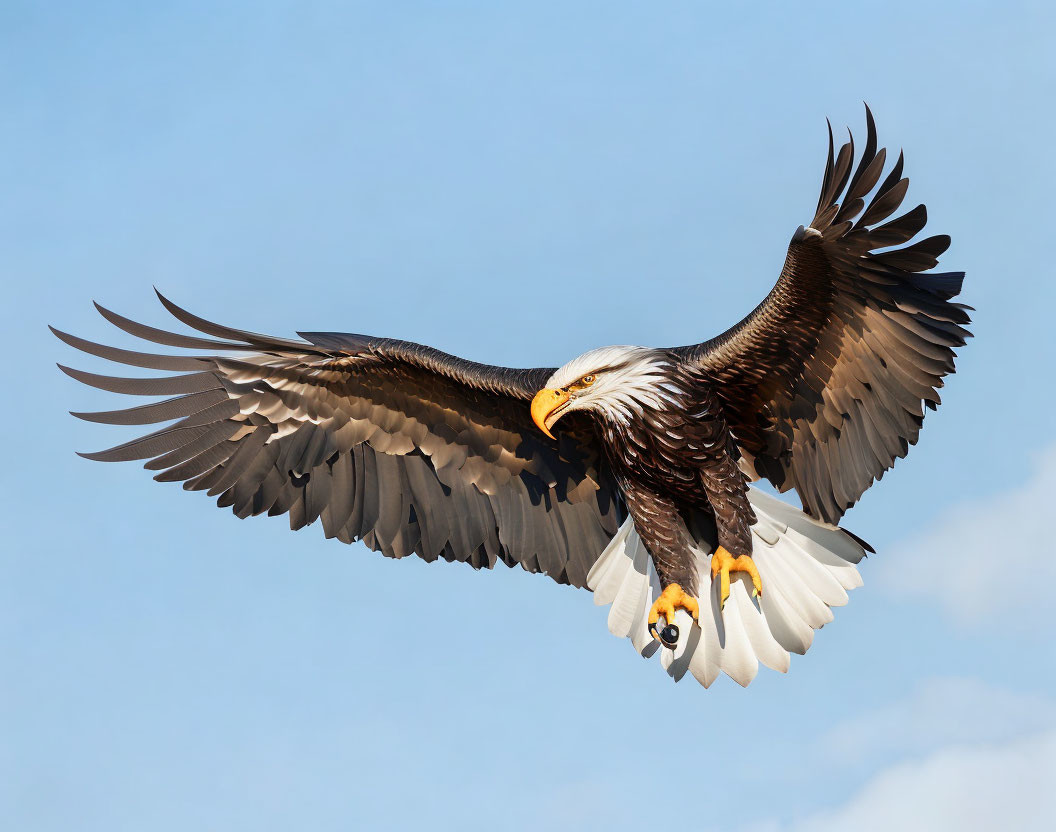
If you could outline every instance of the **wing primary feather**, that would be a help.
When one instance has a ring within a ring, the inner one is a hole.
[[[241,341],[258,349],[269,350],[278,348],[304,352],[316,353],[311,344],[301,341],[296,341],[263,335],[220,325],[190,313],[167,298],[155,287],[155,292],[162,305],[176,318],[183,323],[205,334],[233,341]]]
[[[251,345],[218,341],[174,333],[135,322],[108,309],[95,302],[95,307],[104,318],[116,327],[130,334],[148,341],[169,346],[184,348],[218,350],[256,350],[257,348]]]
[[[152,457],[174,450],[201,436],[209,428],[201,427],[175,427],[161,430],[99,452],[78,452],[78,455],[90,460],[107,462],[130,461]]]
[[[828,134],[828,150],[821,190],[815,215],[817,217],[831,202],[829,191],[832,181],[832,177],[834,166],[834,139],[831,121],[826,117],[827,132]]]
[[[163,422],[195,414],[216,403],[229,401],[227,394],[222,390],[207,390],[202,392],[181,396],[152,404],[112,411],[88,412],[70,412],[73,416],[86,421],[99,423],[121,425],[139,425]]]
[[[130,366],[134,366],[157,370],[180,371],[193,371],[210,369],[214,366],[207,357],[179,356],[146,353],[121,349],[100,344],[83,339],[49,326],[52,333],[65,343],[85,353]]]
[[[168,377],[142,378],[126,378],[106,376],[81,371],[58,364],[59,369],[72,378],[89,386],[111,392],[133,395],[145,395],[150,396],[197,393],[209,390],[221,389],[220,380],[214,372],[200,372]]]

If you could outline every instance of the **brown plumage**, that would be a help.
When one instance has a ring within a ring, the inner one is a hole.
[[[186,373],[159,379],[117,379],[61,368],[88,385],[119,393],[178,396],[160,403],[120,411],[73,414],[90,421],[127,425],[177,421],[152,434],[85,457],[105,462],[144,459],[158,481],[180,481],[186,490],[204,490],[239,516],[288,513],[293,530],[320,520],[325,534],[349,542],[359,540],[389,556],[463,561],[490,568],[499,560],[578,586],[623,517],[619,496],[597,464],[599,455],[592,426],[584,419],[557,444],[542,436],[531,422],[525,402],[548,377],[550,370],[508,370],[474,364],[416,344],[354,335],[305,333],[308,342],[292,342],[221,327],[193,316],[162,297],[162,302],[181,321],[224,342],[147,328],[100,307],[106,320],[134,335],[170,346],[234,353],[180,357],[133,353],[95,344],[55,330],[57,336],[83,351],[125,364]]]
[[[917,441],[926,407],[936,408],[943,376],[954,371],[954,349],[965,344],[968,307],[950,301],[960,292],[964,272],[920,274],[936,266],[951,240],[947,235],[932,236],[900,249],[923,229],[928,218],[924,204],[891,221],[907,193],[908,179],[902,177],[903,154],[866,205],[865,199],[881,176],[887,151],[877,150],[875,124],[867,108],[867,146],[852,177],[853,140],[848,140],[834,160],[831,127],[828,158],[817,212],[808,229],[800,229],[793,237],[780,279],[768,297],[739,324],[714,339],[678,350],[679,356],[708,379],[721,399],[742,453],[752,456],[756,471],[783,491],[795,488],[809,513],[832,524]]]
[[[143,459],[159,481],[180,481],[186,490],[203,490],[238,516],[287,514],[294,529],[319,521],[327,537],[362,542],[388,556],[461,561],[489,569],[500,561],[580,587],[628,512],[651,556],[662,587],[675,582],[695,596],[701,591],[696,550],[751,554],[755,516],[748,498],[748,479],[763,476],[783,491],[795,488],[808,514],[831,525],[917,441],[926,407],[935,408],[943,377],[954,370],[954,351],[967,338],[968,308],[950,301],[960,290],[963,273],[928,273],[950,241],[937,235],[906,246],[927,221],[923,205],[891,220],[906,194],[902,155],[881,183],[885,158],[867,110],[867,144],[855,168],[852,140],[835,153],[831,139],[818,208],[810,225],[795,232],[778,284],[754,311],[728,332],[703,343],[670,349],[609,348],[585,354],[559,369],[514,370],[469,362],[411,342],[340,333],[301,333],[303,341],[274,338],[213,324],[161,298],[175,318],[208,337],[177,334],[139,324],[99,307],[108,322],[149,342],[197,351],[191,355],[161,355],[114,349],[56,331],[70,346],[118,363],[176,373],[155,379],[122,379],[62,369],[86,384],[119,393],[172,398],[125,410],[74,414],[90,421],[128,425],[169,423],[159,431],[86,457],[106,461]],[[540,389],[553,398],[535,414]],[[557,440],[548,435],[559,417]]]

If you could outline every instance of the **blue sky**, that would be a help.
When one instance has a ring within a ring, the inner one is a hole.
[[[0,827],[35,830],[452,828],[642,828],[690,817],[688,829],[768,830],[992,828],[991,822],[1041,829],[1056,808],[1037,774],[1056,767],[1056,675],[1046,589],[1054,579],[1049,502],[1056,487],[1050,310],[1056,298],[1049,254],[1054,176],[1052,10],[1044,3],[886,3],[882,8],[583,3],[324,4],[259,2],[239,4],[4,4],[0,10],[0,227],[5,455],[0,586]],[[53,361],[99,369],[52,338],[45,325],[125,345],[90,308],[94,298],[134,318],[163,323],[151,284],[201,315],[258,331],[347,330],[410,338],[489,363],[552,366],[601,343],[692,343],[724,329],[761,299],[777,276],[790,234],[813,213],[824,155],[824,118],[862,130],[862,99],[873,107],[883,144],[906,148],[911,200],[927,202],[933,231],[954,236],[942,265],[965,270],[977,330],[918,446],[845,520],[879,550],[862,568],[866,583],[786,675],[765,671],[745,690],[724,678],[707,691],[688,681],[677,685],[609,632],[589,596],[520,572],[398,562],[266,519],[242,522],[130,465],[89,464],[72,453],[116,444],[121,430],[76,422],[65,411],[111,408],[114,399],[62,377]]]

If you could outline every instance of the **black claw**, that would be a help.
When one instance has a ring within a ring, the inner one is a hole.
[[[659,637],[664,646],[670,649],[674,649],[677,645],[679,637],[679,628],[673,624],[668,624],[662,630]]]

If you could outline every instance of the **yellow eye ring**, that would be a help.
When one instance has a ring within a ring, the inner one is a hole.
[[[593,373],[585,376],[581,378],[581,383],[586,386],[592,385],[596,379]]]

